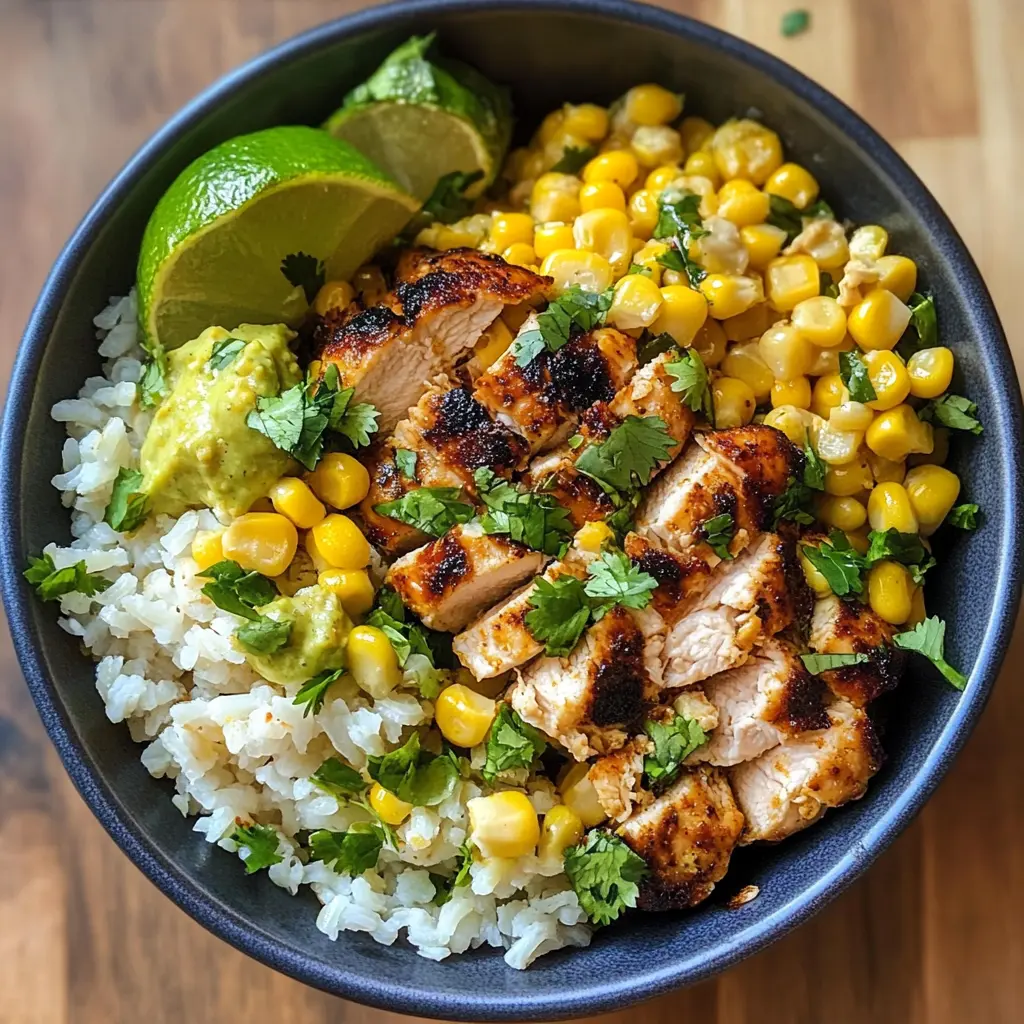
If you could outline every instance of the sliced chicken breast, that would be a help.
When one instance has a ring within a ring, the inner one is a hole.
[[[516,304],[542,296],[551,281],[493,255],[460,248],[441,254],[412,249],[400,261],[395,292],[380,305],[361,311],[331,311],[314,330],[314,344],[324,365],[336,365],[342,387],[355,387],[355,401],[370,402],[380,410],[379,431],[387,434],[417,401],[433,377],[450,369],[459,357],[468,352],[506,304]]]
[[[641,810],[634,812],[618,831],[623,840],[647,863],[649,874],[641,884],[638,908],[645,910],[681,909],[694,906],[708,897],[727,870],[730,858],[743,829],[743,815],[737,806],[725,774],[719,769],[701,766],[685,769],[670,788]]]
[[[644,632],[627,609],[617,605],[587,630],[568,658],[541,656],[516,672],[518,676],[507,697],[521,717],[567,749],[577,761],[621,748],[641,727],[657,687],[649,673]]]
[[[827,810],[863,796],[869,780],[882,765],[883,753],[874,729],[866,713],[845,701],[838,701],[828,709],[830,723],[827,728],[801,733],[788,738],[756,759],[737,765],[728,771],[737,801],[746,819],[741,844],[759,841],[777,842],[817,821]]]
[[[653,794],[642,786],[644,759],[650,747],[650,741],[646,735],[638,735],[616,752],[598,758],[590,768],[588,778],[603,809],[611,821],[618,823],[625,821],[633,812],[634,808],[651,802]]]
[[[395,589],[404,603],[429,627],[436,630],[453,632],[464,627],[482,607],[486,607],[501,599],[542,569],[546,557],[500,536],[486,535],[477,522],[455,526],[442,537],[404,556],[393,563],[386,576],[386,583]]]
[[[707,742],[690,756],[689,762],[728,766],[754,759],[795,733],[827,728],[830,723],[826,710],[826,687],[804,669],[796,648],[784,641],[772,639],[757,648],[750,660],[740,667],[706,679],[703,684],[704,695],[717,709],[719,722]]]
[[[574,527],[578,529],[586,523],[603,519],[612,514],[617,508],[598,483],[575,469],[576,453],[566,446],[561,446],[553,451],[534,459],[522,478],[524,485],[532,490],[542,490],[552,495],[568,511]]]

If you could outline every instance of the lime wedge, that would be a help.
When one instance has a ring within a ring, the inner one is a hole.
[[[347,277],[406,224],[420,205],[368,159],[346,143],[317,128],[278,127],[229,140],[201,156],[182,172],[157,204],[144,233],[138,268],[140,318],[149,348],[177,348],[214,324],[230,329],[242,323],[295,325],[302,319],[321,280]]]
[[[439,178],[453,172],[482,172],[483,176],[467,194],[477,195],[496,178],[511,136],[511,109],[508,94],[491,83],[473,69],[454,61],[428,60],[426,56],[435,36],[413,37],[393,52],[367,81],[354,89],[324,127],[335,136],[351,143],[390,173],[402,187],[422,201],[428,198]]]

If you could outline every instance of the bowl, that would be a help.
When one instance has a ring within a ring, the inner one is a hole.
[[[111,836],[156,885],[202,925],[263,963],[334,994],[378,1007],[429,1016],[477,1020],[546,1019],[606,1011],[697,981],[748,956],[816,912],[859,875],[913,818],[952,762],[984,707],[1008,642],[1021,587],[1021,544],[1013,520],[1021,504],[1021,399],[1011,358],[988,293],[966,248],[932,196],[887,143],[839,101],[790,67],[734,37],[663,10],[618,0],[426,0],[371,9],[310,31],[228,74],[177,115],[144,146],[99,198],[59,257],[32,314],[16,361],[4,420],[0,468],[6,509],[0,537],[4,599],[21,665],[47,730],[77,788]],[[148,776],[124,727],[108,723],[94,689],[92,666],[57,624],[54,610],[35,601],[20,574],[29,553],[69,534],[68,516],[48,481],[59,470],[63,428],[49,418],[49,408],[99,370],[90,317],[132,283],[140,235],[157,198],[190,160],[227,137],[281,123],[319,123],[392,47],[412,33],[435,29],[444,49],[512,88],[520,123],[528,125],[562,100],[610,101],[632,84],[651,79],[687,93],[687,108],[717,120],[753,109],[781,133],[788,153],[811,167],[840,216],[887,225],[895,249],[917,260],[925,286],[935,294],[943,337],[952,340],[961,373],[985,420],[984,435],[955,445],[951,463],[985,513],[982,528],[946,551],[929,589],[931,609],[948,621],[949,659],[971,673],[962,696],[917,662],[883,711],[888,761],[865,797],[777,847],[741,849],[713,899],[692,913],[631,916],[598,934],[589,950],[556,952],[521,973],[507,968],[499,955],[483,951],[435,964],[400,942],[390,949],[352,932],[332,943],[316,929],[314,895],[291,896],[204,842],[168,801],[167,785]],[[726,898],[748,882],[760,886],[760,897],[738,909],[727,909]]]

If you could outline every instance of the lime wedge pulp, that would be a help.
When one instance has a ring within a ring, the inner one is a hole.
[[[426,59],[434,35],[412,38],[393,52],[367,81],[350,92],[339,110],[324,125],[335,136],[351,143],[390,173],[404,188],[422,201],[429,196],[439,178],[454,171],[483,173],[482,179],[469,191],[472,196],[487,187],[496,177],[511,135],[511,110],[508,95],[473,69],[452,61]]]
[[[229,140],[199,157],[178,177],[158,203],[144,233],[138,268],[140,318],[149,348],[177,348],[213,324],[230,329],[242,323],[295,325],[305,314],[318,280],[346,278],[405,225],[420,205],[368,159],[346,143],[317,128],[278,127]]]

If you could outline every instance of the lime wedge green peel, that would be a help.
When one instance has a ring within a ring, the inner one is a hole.
[[[296,325],[308,309],[311,278],[345,279],[404,226],[420,206],[371,160],[343,141],[317,128],[293,126],[274,128],[229,140],[199,157],[182,172],[157,204],[144,233],[138,268],[138,296],[146,346],[152,351],[177,348],[214,324],[231,329],[242,323]],[[292,269],[297,266],[313,269],[299,281]]]
[[[426,58],[435,36],[412,37],[393,52],[367,81],[348,94],[343,105],[323,126],[332,134],[351,143],[390,173],[409,192],[422,201],[429,196],[439,178],[452,172],[483,172],[483,176],[468,193],[476,196],[495,180],[511,137],[512,121],[509,95],[471,68],[454,61]]]

